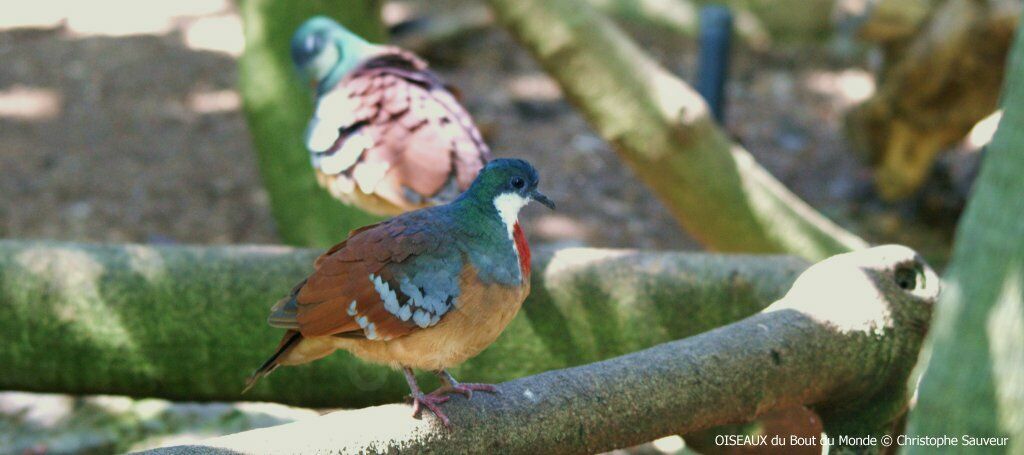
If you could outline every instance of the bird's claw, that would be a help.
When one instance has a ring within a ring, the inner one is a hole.
[[[463,395],[468,399],[471,399],[474,391],[479,391],[491,393],[497,393],[498,391],[495,386],[489,384],[471,383],[458,383],[454,385],[450,384],[443,385],[429,394],[432,396],[446,396],[450,393],[459,393]]]
[[[413,406],[413,416],[416,418],[421,418],[422,408],[428,408],[446,427],[451,428],[450,421],[438,405],[442,404],[451,398],[446,395],[435,396],[433,393],[428,395],[420,394],[412,396]]]

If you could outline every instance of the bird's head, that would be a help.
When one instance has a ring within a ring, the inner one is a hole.
[[[335,21],[325,16],[316,16],[304,22],[294,34],[291,40],[291,56],[296,67],[315,87],[322,88],[331,87],[373,52],[376,47]]]
[[[539,178],[537,171],[531,164],[526,161],[518,159],[497,159],[488,163],[480,172],[469,189],[464,193],[463,197],[472,199],[483,205],[492,204],[505,223],[511,225],[518,215],[519,210],[531,201],[536,201],[552,209],[556,208],[554,202],[538,190]]]

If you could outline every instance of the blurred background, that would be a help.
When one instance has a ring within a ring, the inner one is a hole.
[[[163,244],[280,243],[243,111],[236,63],[244,50],[243,22],[236,5],[228,0],[182,0],[171,2],[49,0],[17,3],[5,0],[0,11],[0,238]],[[902,243],[919,250],[939,268],[948,260],[953,231],[985,147],[999,122],[996,107],[1004,62],[1020,7],[1019,1],[959,2],[947,0],[893,2],[861,0],[730,1],[737,27],[725,91],[724,128],[779,180],[818,211],[873,243]],[[485,5],[474,1],[383,1],[382,18],[394,42],[417,52],[460,93],[496,155],[527,158],[541,170],[544,191],[559,204],[558,212],[524,211],[532,242],[654,249],[696,250],[700,248],[563,97],[558,85],[491,17]],[[121,397],[86,397],[0,392],[0,453],[116,452],[202,438],[316,415],[318,411],[255,403],[193,404]],[[663,66],[693,85],[698,76],[698,9],[704,3],[685,0],[589,0],[612,17]],[[986,46],[941,41],[919,44],[933,27],[968,27]],[[922,170],[894,176],[886,154],[903,154],[902,148],[925,147]],[[957,23],[956,3],[984,4],[983,17],[965,25]],[[893,108],[889,98],[911,87],[921,93],[915,104]],[[900,115],[930,119],[892,140]],[[674,452],[682,445],[672,438],[634,451]],[[948,45],[946,61],[929,60],[928,49]],[[959,68],[954,77],[934,68]]]

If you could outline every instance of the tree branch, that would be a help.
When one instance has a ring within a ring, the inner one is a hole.
[[[592,453],[628,446],[668,435],[690,432],[726,423],[748,421],[772,409],[803,404],[817,409],[831,437],[886,435],[907,404],[906,380],[915,362],[939,284],[935,274],[913,251],[897,245],[831,257],[804,272],[787,295],[762,313],[714,331],[601,362],[527,377],[501,384],[497,395],[478,393],[469,402],[460,396],[443,405],[455,428],[447,431],[431,416],[413,420],[408,405],[390,405],[360,410],[336,412],[314,419],[212,439],[200,445],[157,449],[153,453],[239,452],[336,453],[446,452],[450,453]],[[882,447],[837,441],[830,446],[869,449]]]
[[[990,449],[994,452],[1024,453],[1024,295],[1024,200],[1024,180],[1020,179],[1024,171],[1024,38],[1024,33],[1018,31],[1008,65],[1007,79],[1002,96],[1004,115],[989,147],[967,208],[959,224],[952,259],[946,274],[950,292],[944,292],[935,319],[935,329],[929,338],[931,356],[920,382],[920,399],[909,420],[907,433],[916,436],[968,435],[974,438],[1004,438],[1002,443]],[[928,447],[908,447],[908,453],[924,453]]]
[[[268,307],[310,271],[317,251],[274,247],[165,247],[0,241],[0,361],[0,389],[52,392],[120,394],[186,400],[238,400],[243,379],[274,349],[282,332],[265,326]],[[635,252],[622,250],[568,249],[550,253],[538,252],[534,265],[532,293],[523,310],[493,346],[454,372],[466,380],[496,382],[620,355],[708,330],[754,314],[782,295],[806,264],[795,258]],[[359,407],[399,400],[408,391],[402,376],[386,368],[362,363],[341,352],[307,366],[282,369],[269,377],[243,398],[303,405]],[[332,384],[320,389],[308,384]]]
[[[493,25],[493,15],[485,5],[465,4],[456,9],[428,15],[424,14],[399,26],[392,34],[393,41],[402,47],[418,53],[430,53],[450,42],[468,36]],[[735,31],[741,41],[749,47],[760,50],[766,49],[773,41],[765,25],[772,27],[780,37],[803,39],[815,38],[807,35],[821,35],[821,30],[806,26],[818,19],[818,26],[829,27],[828,11],[833,0],[814,0],[811,9],[816,12],[825,14],[810,15],[794,20],[781,8],[766,8],[754,1],[738,0],[729,2],[736,16]],[[640,27],[653,27],[669,33],[674,37],[688,39],[696,38],[699,30],[698,11],[701,5],[691,0],[586,0],[595,8],[622,23],[632,24]],[[755,15],[754,10],[761,14]]]
[[[658,65],[616,27],[582,0],[489,0],[498,17],[560,84],[567,96],[646,184],[653,189],[684,227],[707,247],[716,251],[789,252],[814,260],[866,246],[863,241],[832,223],[786,189],[737,144],[731,142],[710,117],[706,104],[693,89]]]

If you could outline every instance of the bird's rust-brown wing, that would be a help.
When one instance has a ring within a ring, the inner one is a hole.
[[[393,49],[368,61],[340,82],[335,89],[321,97],[318,115],[311,124],[310,138],[319,138],[308,143],[313,155],[313,163],[323,177],[321,182],[332,186],[337,179],[345,184],[339,186],[378,196],[405,210],[449,201],[466,189],[489,158],[490,152],[469,114],[435,74],[429,70],[425,62],[404,51]],[[333,115],[332,112],[345,112],[351,115]],[[336,130],[336,141],[329,141]]]
[[[315,262],[315,271],[274,306],[269,321],[273,326],[297,330],[305,337],[336,335],[367,338],[373,340],[390,340],[436,324],[452,308],[459,292],[458,280],[462,269],[462,257],[457,254],[453,257],[442,247],[447,241],[436,220],[419,211],[356,231],[345,241],[330,249]]]

